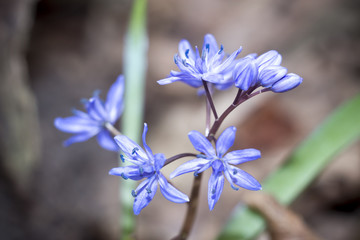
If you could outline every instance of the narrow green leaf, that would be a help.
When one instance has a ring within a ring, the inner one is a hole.
[[[339,152],[359,138],[360,134],[360,94],[337,109],[319,126],[312,133],[290,156],[282,167],[269,176],[263,185],[263,190],[271,194],[281,203],[287,205],[291,203],[316,177],[324,168]],[[240,240],[251,239],[257,236],[265,227],[265,221],[257,214],[246,207],[237,207],[218,239],[222,240],[229,240],[233,239]]]
[[[125,105],[124,112],[122,116],[122,133],[137,142],[139,142],[143,127],[143,117],[145,89],[145,81],[147,66],[147,57],[148,41],[146,29],[147,7],[147,0],[135,0],[132,10],[129,24],[125,39],[124,56],[125,95]],[[131,190],[135,188],[136,183],[133,181],[124,181],[122,180],[120,185],[119,198],[122,205],[122,210],[120,220],[122,234],[121,239],[134,239],[135,223],[135,218],[132,208],[133,202],[133,198],[131,195]]]

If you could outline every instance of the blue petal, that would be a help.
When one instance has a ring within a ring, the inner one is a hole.
[[[271,50],[259,56],[256,60],[257,64],[259,68],[259,71],[263,71],[261,70],[271,65],[280,65],[282,60],[282,56],[276,51],[275,50]]]
[[[210,82],[216,84],[216,83],[220,83],[224,81],[224,76],[221,74],[214,74],[210,72],[211,73],[207,73],[203,75],[202,79],[205,81]]]
[[[233,166],[230,166],[230,170],[229,174],[231,174],[231,177],[234,183],[239,186],[246,189],[255,191],[257,190],[261,190],[261,184],[252,176],[248,173],[240,169]]]
[[[194,130],[190,132],[189,132],[188,136],[195,149],[202,153],[203,153],[209,157],[216,157],[215,151],[212,145],[200,132]]]
[[[123,103],[124,83],[124,76],[120,74],[115,82],[116,83],[113,83],[108,92],[106,101],[105,106],[107,112],[108,118],[108,120],[112,123],[114,123],[120,116],[123,110]]]
[[[240,52],[241,52],[242,48],[241,46],[239,49],[234,52],[221,64],[213,69],[213,72],[219,73],[223,73],[223,72],[228,70],[228,68],[232,66],[233,62]]]
[[[147,125],[148,124],[144,123],[144,127],[142,137],[143,145],[147,153],[148,159],[152,161],[154,160],[154,157],[152,151],[148,145],[146,143],[146,136],[148,129]]]
[[[160,189],[162,194],[166,199],[175,203],[181,203],[188,202],[189,200],[188,196],[178,190],[170,184],[168,182],[165,177],[161,174],[158,175],[159,179]]]
[[[107,150],[112,151],[118,152],[119,150],[119,148],[111,134],[105,129],[103,129],[97,136],[97,140],[100,146]]]
[[[229,163],[235,165],[241,164],[250,161],[255,160],[261,157],[261,153],[259,150],[255,149],[245,149],[243,150],[238,150],[230,152],[224,156],[224,158],[228,164]]]
[[[134,200],[133,209],[135,215],[139,214],[143,208],[147,206],[153,198],[156,192],[157,188],[157,184],[156,177],[154,176],[144,181],[140,184],[136,190],[137,195]]]
[[[221,195],[223,189],[224,183],[224,177],[221,171],[213,171],[213,172],[209,179],[208,186],[208,203],[210,211],[212,210],[219,199]]]
[[[181,165],[177,168],[170,174],[170,178],[173,178],[180,175],[191,172],[196,171],[200,169],[204,166],[208,164],[210,161],[206,159],[201,158],[197,158],[186,162]],[[210,167],[209,165],[208,167]]]
[[[184,39],[179,42],[179,46],[178,48],[179,54],[182,59],[189,59],[190,61],[190,63],[194,64],[196,56],[190,43],[185,39]]]
[[[161,153],[158,153],[154,155],[154,163],[156,171],[158,171],[163,167],[166,160],[165,155]]]
[[[54,124],[57,129],[63,131],[63,132],[74,133],[79,133],[92,131],[96,129],[100,129],[99,123],[89,118],[85,118],[76,116],[69,116],[71,117],[61,118],[57,118],[54,120]]]
[[[259,75],[259,79],[261,83],[262,86],[266,88],[271,87],[274,83],[282,78],[286,75],[287,71],[288,70],[284,67],[275,65],[273,65],[265,68],[261,71]]]
[[[215,38],[212,34],[206,34],[204,37],[203,49],[202,50],[203,52],[207,52],[207,56],[210,57],[214,56],[218,51],[219,50],[217,42]]]
[[[278,93],[285,92],[291,90],[295,88],[302,83],[303,80],[304,79],[299,76],[293,73],[290,73],[285,76],[285,77],[274,83],[272,87],[270,89],[274,92]]]
[[[89,103],[87,105],[87,111],[90,117],[97,121],[101,122],[102,121],[108,121],[107,116],[107,114],[102,102],[101,101],[98,97],[94,97],[94,98],[89,99]]]
[[[148,162],[147,158],[147,154],[145,152],[139,145],[129,138],[123,135],[119,135],[114,138],[116,142],[120,148],[125,154],[129,159],[127,160],[135,164],[145,164]]]
[[[216,143],[216,147],[217,155],[220,159],[223,156],[234,143],[235,138],[236,128],[233,126],[231,126],[224,130],[222,134],[219,137]]]
[[[240,60],[236,65],[233,72],[233,77],[235,81],[235,86],[245,91],[246,91],[257,83],[257,79],[258,69],[256,63],[253,58],[248,56]]]
[[[139,166],[131,165],[130,166],[113,168],[109,172],[110,175],[113,175],[120,176],[126,179],[128,178],[136,181],[141,179],[151,177],[155,173],[153,168],[149,165],[145,165],[140,168]]]
[[[65,147],[66,147],[74,143],[78,142],[82,142],[87,140],[96,135],[99,131],[98,129],[93,129],[95,130],[80,133],[71,137],[65,141],[63,143]]]

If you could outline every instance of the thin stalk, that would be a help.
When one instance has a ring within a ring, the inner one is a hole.
[[[120,131],[114,127],[111,123],[107,122],[109,123],[107,123],[104,125],[105,127],[113,136],[122,135]]]
[[[184,157],[188,157],[192,156],[193,157],[197,157],[197,154],[191,153],[181,153],[183,154],[179,154],[169,158],[165,161],[164,166],[165,166],[176,160]]]
[[[214,118],[217,119],[218,117],[218,115],[216,111],[215,105],[214,105],[212,97],[208,87],[208,85],[206,81],[202,80],[206,95],[208,101],[210,105],[212,111],[214,115]]]

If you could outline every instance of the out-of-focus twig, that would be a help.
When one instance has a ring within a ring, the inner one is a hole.
[[[273,240],[298,240],[302,239],[307,240],[317,240],[321,239],[318,237],[310,230],[299,216],[288,208],[280,204],[275,198],[268,194],[261,192],[257,192],[255,193],[251,192],[245,195],[245,201],[249,207],[260,213],[263,216],[267,223],[267,227],[272,239]]]

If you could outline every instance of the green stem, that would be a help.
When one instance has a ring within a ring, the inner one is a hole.
[[[122,133],[135,141],[135,142],[139,142],[141,134],[143,121],[144,98],[145,94],[144,89],[147,65],[147,56],[148,40],[146,30],[146,18],[147,0],[135,0],[132,10],[128,29],[125,40],[124,55],[125,94],[124,100],[125,104],[124,112],[122,116]],[[133,203],[133,199],[131,195],[131,190],[135,188],[135,181],[122,181],[119,193],[119,198],[122,205],[122,211],[120,219],[122,234],[121,239],[134,239],[135,225],[135,220],[132,208]]]

